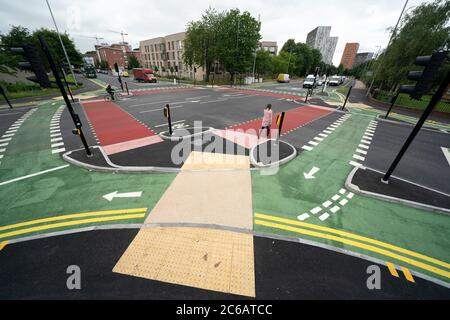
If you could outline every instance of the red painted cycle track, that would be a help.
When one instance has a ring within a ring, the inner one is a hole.
[[[247,148],[250,148],[264,140],[258,139],[257,135],[262,125],[262,118],[258,118],[253,120],[234,125],[223,130],[219,130],[215,131],[215,134]],[[317,106],[302,106],[285,112],[285,116],[281,134],[290,132],[334,111],[333,109]],[[272,128],[276,128],[276,118],[279,113],[273,115],[272,124]],[[271,135],[273,139],[278,133],[278,132],[274,130]]]

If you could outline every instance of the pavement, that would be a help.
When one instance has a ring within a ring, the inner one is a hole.
[[[82,147],[79,137],[72,134],[73,124],[66,108],[55,100],[40,104],[38,108],[0,111],[0,143],[6,143],[0,165],[0,261],[0,280],[5,298],[59,297],[64,298],[254,298],[258,299],[339,298],[389,299],[394,298],[448,298],[450,240],[447,235],[450,222],[447,215],[416,207],[369,197],[346,189],[346,179],[354,169],[372,166],[383,170],[400,145],[409,128],[403,124],[377,121],[369,106],[357,108],[350,104],[348,113],[337,109],[340,97],[332,88],[322,104],[303,104],[298,82],[287,85],[274,84],[248,89],[224,87],[210,88],[163,84],[132,87],[132,94],[114,102],[104,102],[101,93],[73,105],[81,119],[87,140],[95,154],[90,159],[80,151],[78,160],[112,168],[108,173],[66,162],[62,155]],[[448,189],[447,135],[438,131],[422,131],[395,173],[398,177],[445,194]],[[269,103],[273,105],[274,115],[286,111],[286,122],[279,138],[296,149],[296,157],[272,171],[252,169],[249,158],[264,107]],[[159,136],[168,129],[162,108],[170,104],[174,129],[181,130],[198,126],[216,129],[206,134],[215,137],[221,146],[232,143],[234,152],[216,152],[202,142],[182,157],[175,172],[135,174],[117,170],[117,164],[125,166],[166,165],[173,162],[169,152],[179,144]],[[65,286],[67,265],[79,264],[89,284],[82,291],[68,291]],[[377,264],[382,269],[382,291],[367,290],[367,266]],[[35,283],[41,285],[42,291],[30,290]],[[101,152],[99,147],[106,150],[109,163]]]

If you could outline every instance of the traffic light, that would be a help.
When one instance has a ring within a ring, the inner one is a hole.
[[[51,88],[51,83],[49,79],[42,60],[40,55],[37,49],[34,45],[28,44],[18,48],[11,48],[11,52],[15,54],[19,54],[23,56],[27,60],[23,62],[19,62],[19,65],[22,70],[29,70],[34,72],[35,76],[30,76],[26,78],[29,80],[38,83],[42,87],[47,88]]]
[[[430,56],[418,56],[415,61],[415,65],[421,66],[425,67],[423,71],[409,71],[407,78],[418,82],[414,85],[401,85],[398,93],[405,93],[410,94],[411,98],[419,100],[423,95],[427,94],[431,87],[433,78],[439,69],[444,60],[447,56],[448,52],[446,51],[440,51],[442,52],[437,52]]]

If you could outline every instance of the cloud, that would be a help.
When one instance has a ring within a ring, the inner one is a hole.
[[[238,8],[242,11],[248,11],[257,18],[260,14],[262,25],[262,35],[264,40],[276,40],[280,48],[286,40],[293,38],[299,42],[305,42],[307,33],[319,25],[332,25],[332,36],[338,36],[339,40],[333,61],[335,65],[339,63],[346,42],[360,42],[360,51],[377,51],[376,46],[385,46],[389,39],[388,28],[394,26],[404,4],[403,0],[330,0],[315,1],[295,0],[176,0],[153,1],[138,0],[49,0],[60,30],[68,32],[74,40],[79,50],[83,52],[93,49],[96,40],[88,37],[98,36],[105,38],[104,42],[121,42],[121,35],[110,31],[124,31],[129,34],[125,38],[133,47],[137,47],[139,41],[155,37],[183,31],[189,21],[197,20],[206,9],[211,6],[219,11]],[[22,25],[32,30],[41,27],[54,28],[45,0],[26,0],[16,1],[0,0],[0,32],[6,32],[11,25]],[[408,8],[427,1],[410,0]]]

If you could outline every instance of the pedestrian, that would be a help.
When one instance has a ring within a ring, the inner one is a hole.
[[[266,108],[264,110],[264,116],[263,116],[261,129],[259,131],[258,136],[258,140],[263,130],[266,129],[267,131],[267,138],[271,139],[270,138],[270,134],[272,122],[273,113],[271,104],[268,104]]]

